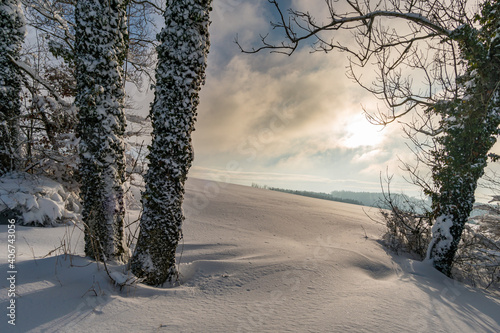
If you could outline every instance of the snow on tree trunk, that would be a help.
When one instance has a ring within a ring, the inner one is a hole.
[[[427,255],[427,259],[432,261],[433,266],[444,274],[450,276],[454,258],[464,228],[471,210],[472,205],[474,201],[468,201],[472,204],[465,204],[460,210],[455,205],[451,204],[446,205],[440,212],[440,214],[436,219],[435,223],[432,228],[432,238]],[[457,201],[457,197],[451,197],[452,200]],[[467,191],[469,195],[471,193]]]
[[[21,76],[17,68],[10,59],[19,60],[19,55],[25,34],[25,23],[20,1],[16,0],[0,0],[0,176],[9,171],[14,169],[19,144],[18,140],[19,130],[19,120],[21,104],[20,94],[21,88]]]
[[[433,152],[435,163],[433,170],[433,180],[439,191],[432,193],[433,211],[436,221],[432,229],[433,237],[429,246],[427,257],[435,267],[446,275],[450,275],[454,258],[463,230],[472,210],[475,199],[474,192],[487,164],[488,154],[499,136],[500,114],[500,17],[497,13],[500,8],[500,2],[485,1],[481,15],[478,20],[481,25],[479,30],[464,26],[455,32],[453,37],[459,44],[462,58],[467,61],[467,73],[458,79],[464,90],[463,98],[435,105],[433,110],[442,116],[441,124],[445,134],[435,140],[441,148]]]
[[[178,275],[175,259],[176,248],[182,236],[184,186],[193,158],[193,152],[191,140],[191,133],[194,129],[197,107],[199,103],[199,91],[205,79],[206,62],[209,48],[209,12],[211,8],[211,0],[172,0],[167,2],[164,14],[165,26],[159,35],[158,62],[156,73],[156,85],[155,98],[150,114],[153,124],[152,143],[148,154],[149,168],[145,177],[146,187],[142,197],[143,209],[138,240],[131,266],[133,273],[151,285],[161,285],[168,281],[172,282],[176,280]]]
[[[474,108],[467,102],[459,101],[458,106],[455,102],[450,107],[451,112],[442,122],[446,134],[436,140],[443,146],[433,153],[436,163],[433,172],[434,184],[438,187],[438,191],[432,195],[434,215],[436,219],[432,229],[432,238],[428,252],[428,259],[432,259],[434,267],[443,273],[450,276],[452,265],[464,227],[473,208],[478,180],[483,174],[487,161],[487,154],[494,141],[490,131],[480,125],[493,121],[487,119],[487,114],[479,108]]]
[[[122,259],[126,252],[123,236],[123,229],[125,209],[124,204],[124,180],[125,164],[123,136],[125,129],[123,71],[122,67],[126,56],[128,39],[126,16],[126,0],[79,0],[76,5],[75,14],[76,23],[75,38],[75,54],[77,87],[76,104],[79,108],[79,121],[77,132],[80,139],[80,160],[81,194],[83,201],[82,219],[86,225],[85,240],[85,252],[88,256],[101,260],[111,258]]]
[[[445,135],[437,139],[443,148],[434,153],[437,164],[433,171],[434,182],[440,190],[432,195],[434,216],[437,218],[432,229],[433,237],[429,246],[427,258],[432,260],[434,267],[445,274],[450,275],[454,257],[458,247],[463,230],[473,208],[478,180],[484,174],[484,170],[487,165],[488,152],[496,142],[496,137],[500,123],[500,104],[499,93],[486,88],[484,84],[478,83],[475,86],[476,93],[467,100],[463,100],[453,109],[454,113],[443,120],[445,131]],[[495,83],[489,82],[491,88],[493,84],[498,85],[498,77]],[[477,100],[487,100],[486,105]]]

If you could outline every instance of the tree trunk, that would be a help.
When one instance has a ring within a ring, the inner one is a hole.
[[[209,48],[209,12],[211,8],[211,0],[167,1],[165,14],[165,26],[159,36],[158,59],[155,98],[150,113],[153,124],[152,142],[148,156],[149,168],[145,177],[146,187],[142,197],[143,209],[138,240],[132,260],[132,272],[150,285],[161,285],[168,281],[172,282],[176,280],[178,275],[175,259],[176,248],[182,236],[184,186],[193,158],[193,152],[191,140],[191,133],[194,129],[199,98],[198,93],[204,81],[207,55]]]
[[[25,33],[25,23],[20,1],[16,0],[0,0],[0,176],[15,169],[19,147],[19,120],[21,113],[21,100],[20,96],[21,88],[21,75],[18,70],[17,66],[12,63],[11,58],[18,60]]]
[[[455,111],[443,120],[443,127],[446,131],[445,135],[437,139],[442,146],[439,150],[432,152],[436,162],[433,171],[433,179],[439,190],[432,194],[433,208],[433,213],[436,218],[432,231],[433,236],[428,250],[427,259],[432,260],[434,267],[446,275],[450,276],[454,258],[463,230],[473,208],[478,181],[482,176],[487,165],[487,154],[496,141],[495,133],[500,123],[500,118],[494,114],[495,107],[491,104],[477,104],[473,101],[477,99],[483,100],[484,96],[478,94],[465,101],[460,101],[459,106],[451,109]]]
[[[85,239],[85,254],[100,261],[111,258],[120,259],[127,253],[123,237],[124,218],[125,212],[123,183],[125,168],[124,145],[123,137],[125,130],[123,71],[122,67],[125,59],[128,38],[126,22],[126,0],[78,0],[75,10],[76,28],[75,57],[77,85],[76,104],[79,108],[79,121],[77,132],[80,139],[80,158],[81,194],[83,201],[82,217],[86,226]]]
[[[456,205],[448,204],[437,218],[432,228],[432,239],[428,250],[427,259],[432,261],[433,266],[438,270],[447,276],[451,276],[451,271],[454,259],[461,237],[465,224],[472,209],[472,204],[464,209],[456,209]]]
[[[499,134],[500,118],[500,43],[499,37],[500,31],[499,2],[484,2],[482,16],[478,19],[482,26],[479,31],[465,26],[454,33],[454,38],[459,44],[462,58],[467,61],[467,71],[463,77],[457,78],[458,82],[464,89],[464,96],[460,99],[435,105],[433,110],[442,116],[441,125],[445,134],[435,139],[441,149],[434,151],[433,181],[438,186],[438,192],[432,194],[433,210],[436,222],[432,229],[433,237],[429,247],[427,258],[432,260],[434,267],[450,277],[454,258],[463,230],[473,208],[478,180],[483,176],[490,150],[496,142]]]

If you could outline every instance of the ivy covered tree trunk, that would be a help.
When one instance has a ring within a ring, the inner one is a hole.
[[[21,87],[21,75],[11,59],[18,60],[25,33],[25,23],[20,1],[18,0],[0,0],[0,176],[7,172],[15,169],[16,156],[19,150],[19,119],[21,112],[21,101],[20,97]]]
[[[149,168],[145,177],[146,187],[142,197],[143,209],[138,240],[132,260],[132,272],[150,285],[161,285],[168,281],[172,282],[176,280],[178,275],[175,259],[177,245],[182,236],[184,186],[193,158],[193,152],[191,140],[191,133],[194,129],[197,107],[199,103],[199,91],[205,79],[205,71],[209,45],[209,12],[211,8],[211,0],[171,0],[166,2],[166,9],[164,13],[165,26],[159,35],[158,62],[156,73],[156,85],[155,98],[150,114],[153,124],[152,143],[149,149]]]
[[[465,225],[473,208],[478,180],[482,176],[487,165],[488,154],[499,134],[500,116],[500,16],[496,13],[500,12],[500,1],[488,1],[483,4],[482,14],[477,19],[482,27],[478,30],[465,26],[455,32],[454,39],[459,42],[463,59],[467,61],[468,69],[464,77],[458,78],[464,89],[464,97],[458,100],[436,105],[433,110],[442,116],[442,126],[445,134],[436,139],[441,148],[433,153],[435,164],[433,171],[433,179],[438,189],[437,193],[432,193],[433,211],[436,221],[432,229],[433,237],[428,250],[428,259],[432,260],[434,267],[449,276],[451,272],[454,257]]]
[[[77,86],[76,104],[79,108],[79,121],[77,132],[80,139],[80,160],[81,194],[83,201],[82,217],[86,226],[85,239],[85,253],[90,257],[101,260],[112,258],[121,259],[126,252],[123,236],[123,229],[125,209],[124,204],[124,179],[125,165],[123,136],[125,129],[124,102],[123,66],[126,56],[128,40],[126,16],[127,0],[79,0],[76,5],[75,14],[76,25],[75,34],[75,55]]]
[[[434,172],[433,178],[440,191],[433,194],[433,213],[436,218],[432,231],[433,237],[429,247],[428,256],[433,262],[434,267],[450,277],[453,262],[463,230],[472,210],[475,199],[475,192],[479,178],[483,175],[487,162],[487,155],[496,140],[494,134],[499,123],[498,114],[494,115],[487,109],[471,109],[463,110],[462,107],[457,107],[458,112],[464,111],[468,116],[461,115],[462,120],[456,123],[454,116],[446,117],[448,132],[438,140],[443,145],[441,150],[435,153],[434,157],[441,162]]]

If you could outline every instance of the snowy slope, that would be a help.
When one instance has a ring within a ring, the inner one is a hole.
[[[52,255],[46,258],[41,257],[60,245],[62,240],[80,255],[84,251],[80,231],[70,228],[17,228],[18,265],[17,287],[17,325],[13,329],[3,313],[0,332],[314,332],[500,332],[500,300],[498,295],[466,287],[447,278],[424,264],[387,253],[379,243],[383,228],[366,217],[360,206],[332,202],[247,187],[190,179],[187,186],[186,211],[187,218],[184,228],[184,242],[179,249],[181,285],[171,288],[154,288],[141,285],[121,290],[111,285],[102,268],[80,256]],[[0,271],[8,272],[5,246],[0,256]],[[0,226],[1,243],[6,244],[8,226]],[[6,291],[0,294],[1,307],[5,313],[8,299]],[[120,267],[116,266],[114,276],[121,277]],[[7,282],[2,278],[1,289],[6,290]]]

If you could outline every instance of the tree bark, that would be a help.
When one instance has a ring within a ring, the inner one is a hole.
[[[19,152],[19,120],[21,113],[21,100],[20,95],[22,78],[17,66],[13,63],[11,59],[18,60],[25,33],[25,23],[20,1],[16,0],[0,0],[0,176],[16,168],[17,156]]]
[[[75,11],[76,25],[75,57],[77,85],[76,104],[79,109],[79,121],[77,132],[80,139],[80,158],[81,194],[83,201],[82,217],[86,226],[85,235],[85,254],[99,260],[114,259],[122,259],[127,252],[123,237],[125,208],[124,199],[124,182],[125,164],[123,135],[125,131],[123,65],[126,54],[128,36],[126,22],[126,0],[78,0]]]
[[[150,285],[161,285],[167,282],[175,282],[178,276],[175,258],[177,245],[182,236],[184,186],[193,158],[191,135],[194,128],[199,97],[198,93],[204,81],[207,56],[209,48],[209,12],[211,8],[211,0],[172,0],[167,2],[166,9],[164,13],[165,25],[159,36],[160,44],[158,48],[158,63],[156,71],[156,84],[155,99],[150,112],[153,125],[153,139],[148,157],[149,168],[145,177],[146,187],[142,195],[143,211],[137,245],[132,260],[132,272]]]

